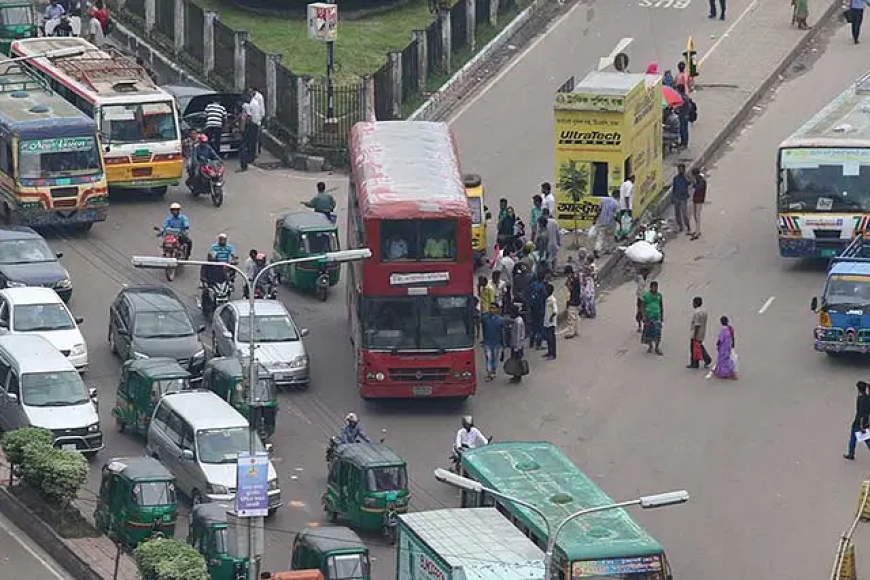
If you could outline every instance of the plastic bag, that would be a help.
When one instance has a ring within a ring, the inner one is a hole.
[[[736,375],[738,371],[738,367],[739,359],[737,351],[733,348],[730,355],[733,366],[734,372]]]
[[[656,249],[654,245],[642,240],[634,243],[625,250],[626,257],[633,262],[638,263],[644,263],[649,264],[661,262],[663,259],[663,254]]]

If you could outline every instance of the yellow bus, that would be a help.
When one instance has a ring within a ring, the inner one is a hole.
[[[45,84],[16,63],[6,62],[7,57],[0,57],[0,218],[6,223],[38,227],[71,225],[87,230],[96,222],[106,220],[108,201],[107,181],[101,157],[100,142],[94,121],[53,92]]]
[[[169,185],[178,185],[182,176],[183,166],[178,114],[173,97],[158,87],[143,69],[129,57],[113,49],[100,49],[78,37],[41,37],[13,41],[11,49],[12,57],[28,57],[27,66],[43,77],[52,89],[95,121],[102,140],[108,183],[111,188],[146,189],[160,196],[165,195]],[[62,51],[67,54],[82,50],[80,55],[51,58],[39,55]]]

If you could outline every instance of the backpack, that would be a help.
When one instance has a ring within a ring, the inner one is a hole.
[[[698,115],[698,109],[696,103],[692,100],[687,98],[688,116],[688,120],[693,123],[693,122],[697,121]]]

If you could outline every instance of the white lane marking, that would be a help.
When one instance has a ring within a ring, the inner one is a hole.
[[[658,8],[669,9],[667,8],[684,9],[690,6],[691,0],[640,0],[639,6],[645,8]]]
[[[753,0],[744,10],[740,15],[726,30],[710,48],[700,59],[697,64],[700,67],[706,60],[734,30],[739,24],[750,12],[756,8],[758,4],[758,0]]]
[[[539,44],[566,21],[575,11],[582,7],[589,8],[584,2],[579,2],[573,6],[552,25],[543,32],[524,49],[519,52],[508,65],[497,74],[484,86],[483,90],[479,91],[469,100],[446,120],[448,124],[453,124],[479,100],[484,96],[504,77],[518,64]]]
[[[765,302],[759,310],[758,313],[760,315],[765,313],[775,300],[775,296],[770,296]]]
[[[0,519],[0,527],[12,538],[18,543],[35,559],[42,564],[44,568],[50,572],[53,576],[59,580],[66,580],[66,577],[60,573],[44,558],[33,549],[8,526]]]
[[[599,59],[598,71],[602,71],[614,65],[615,58],[618,54],[623,52],[630,46],[634,39],[629,37],[626,37],[621,40],[608,55]]]

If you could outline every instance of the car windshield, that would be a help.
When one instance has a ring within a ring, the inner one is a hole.
[[[133,332],[134,336],[147,339],[154,338],[175,338],[195,335],[195,331],[186,313],[182,311],[168,312],[142,312],[136,315]]]
[[[200,462],[208,464],[221,464],[236,463],[240,452],[249,452],[249,430],[245,427],[232,428],[201,430],[196,433],[197,452]],[[255,438],[255,445],[254,452],[266,452],[258,438]]]
[[[7,265],[21,264],[43,262],[53,262],[57,260],[56,255],[43,239],[35,238],[29,239],[9,240],[0,242],[0,264]]]
[[[34,140],[24,140],[19,143],[18,179],[51,179],[96,174],[102,171],[101,157],[95,136],[88,136]]]
[[[154,482],[145,482],[135,485],[133,492],[133,499],[136,504],[140,506],[157,506],[176,505],[177,502],[175,484],[171,482],[159,481]]]
[[[310,254],[318,254],[332,252],[338,250],[338,240],[335,232],[308,232],[302,235],[302,240],[304,244],[306,252]]]
[[[86,387],[78,372],[74,370],[57,372],[33,373],[24,374],[21,380],[22,401],[25,405],[39,407],[64,406],[86,403],[90,400]]]
[[[328,562],[329,576],[330,580],[352,580],[370,578],[369,567],[369,561],[366,554],[342,554],[329,557]]]
[[[854,305],[858,306],[870,304],[870,277],[866,276],[848,275],[834,275],[828,280],[824,294],[824,303],[830,306],[845,305]]]
[[[75,329],[76,324],[63,304],[48,304],[18,305],[14,307],[13,328],[14,332],[38,332]]]
[[[174,107],[172,101],[154,103],[123,105],[110,105],[101,107],[101,131],[104,136],[104,140],[113,143],[139,143],[171,141],[180,139],[175,116]]]
[[[403,466],[389,466],[387,467],[379,467],[366,470],[366,481],[368,490],[377,492],[402,490],[407,488],[407,479],[406,468]]]
[[[482,202],[481,198],[477,197],[469,197],[468,199],[472,214],[472,224],[477,225],[483,223],[483,217]]]
[[[294,324],[288,315],[269,315],[259,316],[255,316],[255,341],[259,343],[275,343],[295,341],[299,340],[299,335]],[[236,342],[248,343],[250,340],[250,331],[246,316],[241,318],[239,325],[239,335]]]
[[[0,11],[0,25],[14,26],[29,25],[33,25],[35,24],[31,7],[20,6],[1,8]]]
[[[471,301],[469,296],[423,296],[419,297],[373,298],[363,300],[363,339],[365,348],[396,350],[434,350],[465,349],[473,347],[474,335]]]

